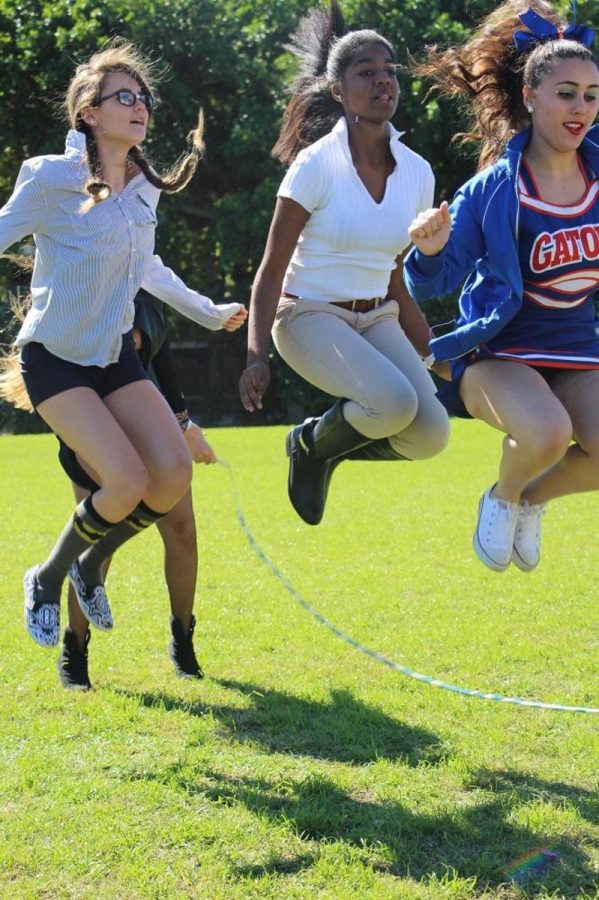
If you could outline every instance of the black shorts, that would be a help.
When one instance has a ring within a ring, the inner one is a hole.
[[[79,365],[59,358],[46,349],[43,344],[36,342],[27,343],[21,350],[21,371],[28,395],[34,407],[38,407],[42,402],[67,390],[77,387],[87,387],[93,390],[100,398],[104,398],[118,389],[140,380],[149,380],[147,374],[143,368],[134,345],[132,330],[122,336],[122,346],[118,361],[105,367]]]
[[[99,486],[80,464],[74,451],[69,447],[57,436],[59,443],[59,448],[58,457],[63,470],[72,482],[80,487],[93,493],[99,489]]]

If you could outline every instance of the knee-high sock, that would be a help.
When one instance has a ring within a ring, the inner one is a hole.
[[[41,589],[53,597],[53,602],[59,602],[62,584],[73,561],[88,548],[106,536],[119,523],[111,523],[101,517],[95,510],[91,496],[84,499],[76,508],[71,518],[65,527],[49,556],[37,569],[37,580]]]
[[[154,511],[142,502],[127,517],[92,546],[86,549],[79,558],[79,569],[84,582],[88,585],[103,584],[102,567],[105,560],[127,541],[158,521],[165,514]]]

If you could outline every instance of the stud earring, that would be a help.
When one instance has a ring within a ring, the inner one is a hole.
[[[533,111],[533,107],[532,105],[528,105],[527,104],[526,109],[529,113],[532,113]]]

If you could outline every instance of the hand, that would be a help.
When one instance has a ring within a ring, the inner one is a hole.
[[[264,361],[259,361],[248,366],[242,373],[239,380],[239,389],[241,402],[244,408],[249,412],[262,409],[262,398],[268,387],[270,380],[270,371],[268,363]]]
[[[248,316],[247,309],[243,306],[241,306],[238,312],[232,316],[223,323],[223,330],[229,332],[233,332],[239,329],[245,322]]]
[[[452,381],[451,367],[450,362],[441,360],[436,360],[432,366],[431,365],[431,370],[441,378],[447,381]]]
[[[212,448],[206,439],[201,428],[193,422],[184,433],[184,437],[194,462],[208,464],[216,463],[216,456]]]
[[[438,209],[433,208],[420,213],[413,221],[409,228],[409,235],[414,244],[423,255],[429,256],[438,254],[446,245],[451,231],[451,220],[448,203],[444,201]]]

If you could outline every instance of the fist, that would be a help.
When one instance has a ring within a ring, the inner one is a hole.
[[[440,252],[448,241],[451,229],[451,220],[448,203],[444,201],[439,208],[430,209],[421,213],[414,219],[409,228],[409,236],[419,251],[425,255],[434,255]]]
[[[237,313],[232,316],[223,323],[223,329],[228,332],[233,332],[239,329],[244,323],[248,317],[248,313],[246,308],[242,306]]]

